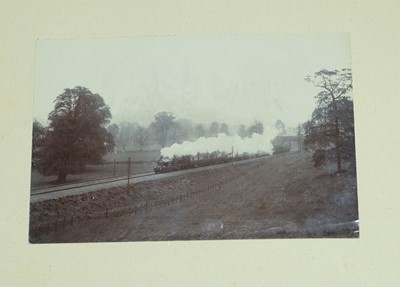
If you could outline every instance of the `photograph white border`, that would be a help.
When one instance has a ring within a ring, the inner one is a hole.
[[[0,205],[2,217],[0,221],[2,255],[0,260],[2,283],[7,286],[280,286],[398,286],[400,282],[397,220],[400,216],[397,170],[394,161],[399,158],[399,136],[397,129],[399,99],[397,90],[400,40],[399,33],[400,20],[397,15],[399,4],[395,1],[275,1],[163,1],[105,2],[89,1],[69,1],[65,2],[43,1],[30,2],[4,0],[0,11],[1,27],[0,40],[1,118],[0,129],[2,198]],[[264,34],[277,33],[326,33],[351,32],[353,65],[355,114],[360,231],[360,239],[303,239],[172,242],[63,244],[33,245],[28,242],[30,165],[32,115],[34,88],[35,40],[40,39],[57,39],[170,35]],[[388,141],[393,143],[393,148],[387,147]]]

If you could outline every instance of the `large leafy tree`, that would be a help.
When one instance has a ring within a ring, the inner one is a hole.
[[[225,135],[229,135],[229,127],[226,123],[222,123],[220,127],[220,128],[219,132],[222,133],[227,134]]]
[[[351,99],[350,93],[352,89],[352,74],[350,69],[335,70],[331,71],[323,69],[317,72],[312,76],[306,77],[306,81],[310,82],[321,91],[316,96],[318,107],[313,111],[312,119],[304,124],[305,138],[304,142],[305,148],[320,152],[322,151],[328,154],[334,154],[338,172],[342,171],[342,158],[345,156],[354,156],[354,129],[353,106]]]
[[[121,144],[121,142],[119,136],[120,131],[119,127],[115,122],[107,127],[107,131],[113,136],[114,144],[117,146]]]
[[[38,164],[39,152],[40,147],[42,144],[43,139],[45,134],[45,129],[36,119],[33,123],[32,136],[32,156],[31,167],[32,169],[36,169]]]
[[[197,124],[194,129],[194,134],[195,138],[205,137],[206,135],[206,131],[202,124]]]
[[[216,137],[218,134],[220,130],[220,126],[218,122],[212,122],[209,127],[209,129],[208,133],[209,137]]]
[[[251,135],[255,133],[262,134],[263,134],[264,130],[264,127],[262,123],[256,120],[253,124],[250,125],[247,132],[250,137],[251,137]]]
[[[279,118],[275,124],[275,127],[277,130],[280,136],[281,135],[285,135],[286,133],[285,125]]]
[[[237,134],[242,138],[246,138],[248,136],[248,132],[246,126],[242,124],[240,124]]]
[[[175,118],[172,113],[163,111],[165,112],[160,112],[156,114],[154,120],[150,125],[150,127],[154,133],[157,141],[162,147],[165,147],[167,143],[169,133],[174,126],[175,124]]]
[[[72,89],[65,89],[63,93],[56,98],[54,110],[50,113],[48,118],[50,123],[38,152],[38,171],[44,175],[58,175],[58,182],[65,182],[67,175],[82,172],[88,164],[101,162],[104,155],[113,149],[114,145],[113,136],[107,131],[106,126],[111,118],[110,110],[100,95],[94,94],[86,88],[82,87],[76,87]]]
[[[135,130],[134,135],[134,142],[139,146],[139,150],[142,151],[144,151],[143,150],[149,142],[149,133],[147,128],[143,126],[139,125]]]
[[[140,126],[136,123],[130,122],[122,122],[119,127],[119,137],[118,135],[119,141],[119,145],[120,143],[124,152],[126,151],[128,145],[130,145],[134,144],[134,136],[136,129]]]
[[[171,143],[181,143],[185,141],[192,140],[194,139],[194,132],[193,123],[191,120],[185,119],[177,119],[173,124],[171,128],[171,131],[169,141]]]
[[[117,124],[115,123],[112,124],[107,127],[107,130],[114,138],[118,137],[120,130]]]

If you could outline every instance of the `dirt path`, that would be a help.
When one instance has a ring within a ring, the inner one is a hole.
[[[56,232],[40,235],[32,239],[33,242],[82,242],[105,241],[176,240],[211,239],[268,238],[303,237],[348,237],[357,236],[358,227],[356,221],[358,219],[355,177],[345,174],[339,176],[327,174],[325,170],[317,170],[312,166],[310,154],[287,154],[222,169],[198,171],[172,178],[155,181],[151,185],[139,187],[136,194],[143,192],[142,196],[136,198],[127,196],[123,199],[115,200],[115,204],[130,204],[143,202],[144,198],[158,200],[186,192],[193,192],[200,186],[214,186],[219,183],[219,188],[148,212],[86,221],[76,224],[66,226]],[[54,207],[59,208],[61,203],[57,202]]]

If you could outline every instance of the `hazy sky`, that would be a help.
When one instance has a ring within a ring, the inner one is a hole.
[[[198,122],[220,121],[233,125],[243,123],[247,125],[257,119],[267,125],[274,125],[277,119],[281,119],[288,126],[294,126],[309,119],[315,106],[315,96],[319,90],[303,80],[305,77],[323,68],[330,69],[351,68],[350,39],[348,34],[321,34],[319,35],[266,35],[138,37],[134,38],[67,40],[38,40],[37,45],[34,109],[34,117],[45,124],[49,113],[54,108],[54,99],[66,89],[82,85],[95,93],[99,93],[110,107],[113,117],[112,122],[135,121],[146,125],[152,121],[156,113],[162,111],[172,112],[176,118],[186,118]]]

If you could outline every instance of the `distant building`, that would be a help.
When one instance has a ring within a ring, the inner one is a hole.
[[[302,136],[281,135],[280,135],[277,135],[271,142],[273,146],[273,153],[276,154],[287,152],[297,152],[302,150],[303,149],[303,145],[304,137]]]

